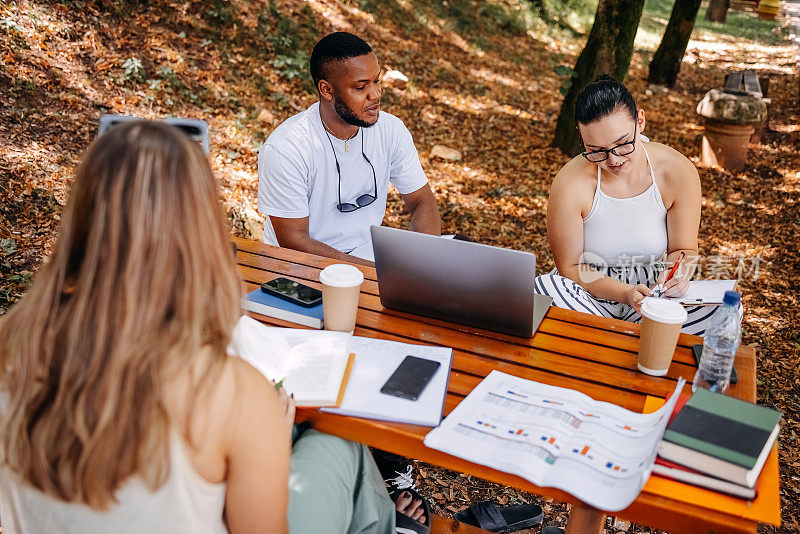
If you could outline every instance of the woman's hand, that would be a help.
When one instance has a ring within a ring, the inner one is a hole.
[[[288,395],[286,391],[283,387],[280,387],[277,392],[281,405],[283,408],[283,413],[284,419],[288,427],[291,429],[294,424],[296,405],[293,396]]]
[[[639,313],[641,306],[641,301],[649,294],[650,290],[645,284],[639,284],[635,286],[631,286],[627,294],[627,299],[626,304],[630,305]]]
[[[668,271],[666,270],[661,273],[657,279],[656,284],[653,288],[659,287],[661,291],[661,296],[668,297],[681,297],[685,295],[689,287],[689,278],[685,276],[685,273],[682,273],[680,267],[675,273],[670,280],[665,283],[664,281],[668,275]]]

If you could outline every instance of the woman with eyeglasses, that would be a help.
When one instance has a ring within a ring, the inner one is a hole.
[[[536,291],[554,297],[554,305],[583,312],[638,322],[641,300],[655,290],[664,296],[681,296],[686,293],[697,259],[701,198],[699,175],[693,164],[683,155],[666,145],[648,141],[642,133],[645,127],[645,112],[638,108],[627,88],[606,74],[586,86],[576,101],[575,116],[584,151],[565,165],[556,176],[551,187],[547,215],[548,237],[556,268],[553,272],[536,278]],[[688,316],[683,332],[702,335],[716,307],[687,308]],[[668,269],[681,257],[680,266],[667,282]]]

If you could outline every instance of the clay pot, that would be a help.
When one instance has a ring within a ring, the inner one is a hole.
[[[746,164],[749,141],[755,130],[753,124],[734,124],[706,118],[705,123],[705,131],[702,137],[701,160],[704,165],[717,165],[731,172],[737,172],[743,170]]]
[[[754,125],[761,123],[766,119],[766,106],[763,99],[745,94],[711,90],[704,97],[697,106],[697,112],[705,118],[705,130],[702,140],[701,159],[705,165],[718,165],[731,172],[739,172],[745,167],[749,141],[755,130]]]

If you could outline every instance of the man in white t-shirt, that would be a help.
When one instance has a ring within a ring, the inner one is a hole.
[[[268,243],[352,262],[373,264],[356,256],[369,257],[371,249],[369,228],[382,222],[385,213],[389,182],[397,189],[410,213],[412,230],[437,235],[441,233],[441,223],[436,200],[429,186],[410,133],[399,118],[380,110],[381,87],[378,61],[370,46],[357,36],[346,32],[336,32],[323,37],[315,46],[310,59],[311,71],[320,99],[306,110],[287,119],[272,132],[260,150],[258,160],[258,210],[267,216],[263,241]]]

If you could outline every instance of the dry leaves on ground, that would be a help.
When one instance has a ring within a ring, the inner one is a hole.
[[[534,38],[531,34],[476,16],[473,29],[449,17],[442,4],[417,1],[386,3],[314,0],[301,4],[287,0],[218,2],[160,0],[146,4],[94,1],[64,3],[23,1],[0,4],[0,246],[0,312],[19,299],[51,247],[69,187],[72,169],[95,133],[99,114],[109,112],[154,117],[173,115],[203,118],[211,124],[211,160],[235,234],[248,235],[242,215],[256,205],[256,151],[274,126],[315,101],[304,79],[305,51],[326,32],[346,28],[371,42],[386,70],[397,69],[410,79],[404,88],[384,88],[384,109],[400,117],[410,129],[438,200],[446,232],[461,232],[481,242],[536,252],[543,270],[551,268],[544,218],[551,179],[568,158],[549,146],[561,100],[555,66],[573,64],[582,39]],[[746,310],[743,342],[757,347],[759,402],[781,409],[786,417],[780,440],[783,531],[800,529],[800,394],[800,328],[797,315],[800,262],[800,180],[798,78],[790,45],[768,46],[743,38],[725,38],[705,30],[691,42],[676,88],[665,94],[651,94],[645,85],[647,49],[635,52],[627,84],[647,116],[647,135],[688,155],[699,168],[704,193],[700,245],[706,275],[740,276]],[[770,121],[760,143],[751,145],[747,170],[737,174],[698,165],[698,138],[703,128],[693,108],[707,90],[720,86],[728,69],[754,68],[770,78]],[[566,506],[431,466],[420,465],[418,482],[438,512],[448,515],[478,500],[493,498],[502,503],[540,502],[547,510],[547,523],[564,523]],[[399,196],[391,194],[385,222],[395,227],[409,224]],[[430,150],[438,143],[459,150],[459,162],[430,157]],[[608,530],[648,531],[609,519]]]

